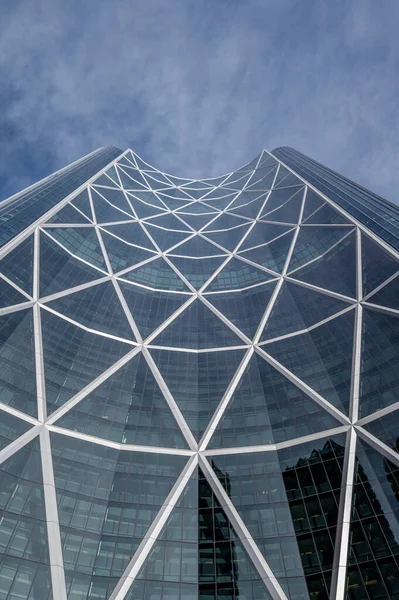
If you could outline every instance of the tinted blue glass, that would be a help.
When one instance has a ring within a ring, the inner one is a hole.
[[[363,286],[363,295],[367,295],[374,289],[394,274],[399,271],[399,262],[386,252],[377,243],[362,235],[361,243],[362,245],[362,264]],[[393,308],[399,308],[397,306]]]
[[[162,257],[160,257],[122,275],[123,278],[132,282],[158,289],[180,291],[190,291],[183,281],[167,263]]]
[[[287,259],[287,255],[292,243],[294,230],[265,245],[240,253],[243,257],[256,263],[279,273],[281,272]]]
[[[273,279],[273,275],[233,256],[213,280],[206,289],[206,291],[218,291],[244,288],[256,284],[265,282],[269,280]]]
[[[0,262],[0,272],[29,294],[32,294],[33,272],[33,245],[34,243],[33,236],[29,236],[26,240],[22,241],[18,246],[4,257]]]
[[[79,258],[100,269],[107,273],[107,269],[103,254],[95,229],[91,226],[76,228],[71,227],[65,228],[50,228],[46,230],[47,233],[70,252]]]

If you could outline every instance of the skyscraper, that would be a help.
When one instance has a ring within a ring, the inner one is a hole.
[[[326,600],[399,599],[399,208],[290,148],[264,151],[246,166],[215,179],[184,179],[158,171],[129,150],[102,148],[0,204],[0,510],[0,600]]]

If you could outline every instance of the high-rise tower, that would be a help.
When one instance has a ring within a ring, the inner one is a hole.
[[[366,600],[399,599],[399,208],[290,148],[265,151],[244,167],[218,178],[200,180],[182,179],[156,170],[130,151],[104,147],[0,204],[0,600]]]

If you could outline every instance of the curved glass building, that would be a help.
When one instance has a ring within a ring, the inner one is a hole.
[[[0,600],[399,600],[399,208],[290,148],[264,151],[246,166],[215,179],[182,179],[156,170],[132,152],[108,147],[96,151],[0,204]]]

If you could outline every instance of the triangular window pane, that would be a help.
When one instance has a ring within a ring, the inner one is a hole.
[[[307,598],[312,597],[327,598],[334,553],[335,531],[338,521],[338,507],[344,455],[345,438],[341,435],[275,452],[220,456],[213,457],[214,469],[222,484],[232,499],[239,513],[273,572],[286,592],[288,598]],[[320,488],[320,477],[324,483]]]
[[[268,353],[337,408],[343,412],[347,413],[349,409],[349,401],[352,366],[354,317],[355,311],[352,310],[306,333],[267,344],[264,348]]]
[[[153,343],[156,345],[186,348],[201,349],[234,346],[238,346],[243,344],[240,338],[219,319],[211,310],[206,307],[204,303],[197,299],[163,330],[155,339]]]
[[[23,310],[0,316],[0,394],[1,402],[23,412],[36,417],[37,413],[35,357],[33,322],[32,310]]]
[[[344,216],[327,203],[326,203],[306,220],[306,224],[351,224]]]
[[[119,186],[120,185],[115,166],[113,166],[109,168],[105,173],[113,182]]]
[[[356,238],[355,233],[352,233],[320,258],[292,273],[291,276],[296,279],[354,298],[356,298],[356,274],[357,270],[356,259]]]
[[[291,259],[289,267],[289,272],[305,264],[327,252],[333,245],[345,236],[348,232],[347,228],[337,227],[311,227],[301,226],[299,233]]]
[[[248,287],[248,286],[267,281],[273,278],[273,276],[265,271],[254,266],[235,257],[233,257],[223,268],[216,277],[206,289],[207,292],[212,291],[217,291],[237,289]]]
[[[163,214],[159,209],[152,206],[132,197],[130,197],[131,202],[134,210],[136,214],[139,219],[152,218],[150,217],[156,216],[160,214]]]
[[[104,186],[114,188],[119,185],[119,183],[117,184],[110,178],[107,175],[103,174],[97,178],[93,183],[96,185],[100,186]]]
[[[360,415],[364,416],[397,402],[399,397],[399,376],[397,360],[399,345],[399,318],[376,311],[364,310],[362,319],[363,327],[361,363],[360,394]]]
[[[143,338],[145,338],[149,335],[181,306],[189,297],[184,294],[178,294],[158,292],[122,282],[121,280],[119,284],[134,320]]]
[[[56,241],[67,249],[73,254],[78,257],[106,272],[107,268],[98,238],[94,228],[75,228],[70,227],[66,228],[54,228],[47,230]]]
[[[209,206],[220,210],[224,210],[228,206],[231,204],[232,200],[236,197],[237,193],[231,193],[227,195],[224,194],[223,190],[215,190],[215,192],[212,196],[212,193],[203,198],[202,202]],[[217,193],[217,197],[215,197]]]
[[[149,234],[162,251],[164,251],[172,247],[181,242],[189,237],[193,233],[190,231],[178,231],[174,230],[172,231],[158,227],[145,222],[145,227]]]
[[[226,260],[226,256],[218,257],[214,257],[199,259],[170,256],[169,259],[177,268],[184,277],[197,289],[201,288],[206,281],[210,278],[218,267]]]
[[[399,270],[399,262],[383,250],[377,243],[372,241],[366,236],[362,234],[361,240],[362,248],[362,260],[363,282],[363,295],[367,295],[373,290]]]
[[[131,267],[144,261],[154,256],[154,254],[145,249],[134,246],[123,241],[103,231],[101,233],[104,244],[114,273],[118,272],[126,268]]]
[[[203,202],[192,202],[189,204],[181,208],[182,209],[178,211],[175,213],[183,218],[185,214],[191,214],[196,215],[205,214],[209,214],[210,210],[209,207],[202,203]]]
[[[188,241],[180,245],[172,250],[170,254],[181,256],[204,257],[222,255],[223,251],[200,236],[196,235]]]
[[[247,204],[240,205],[238,208],[231,209],[231,214],[236,214],[242,216],[248,217],[254,219],[257,217],[263,205],[265,200],[265,196],[263,194],[260,198],[253,200]]]
[[[262,219],[273,222],[290,223],[294,224],[298,223],[299,218],[303,200],[303,189],[294,195],[289,201],[279,208],[278,208],[272,212],[262,215]]]
[[[42,233],[40,240],[40,296],[44,296],[56,293],[63,290],[87,283],[103,276],[104,274],[72,256],[47,236]]]
[[[126,220],[134,217],[131,211],[127,212],[123,212],[113,206],[108,202],[104,199],[93,188],[92,195],[94,210],[96,217],[98,223],[102,223],[115,222]]]
[[[274,187],[284,187],[302,184],[302,181],[287,169],[283,166],[281,164],[275,182]]]
[[[88,190],[86,187],[84,190],[71,200],[71,204],[78,209],[90,220],[92,219],[92,213],[89,199]]]
[[[257,246],[267,243],[282,235],[291,229],[290,227],[277,224],[265,223],[258,221],[255,224],[239,249],[239,252]]]
[[[156,196],[154,192],[142,190],[142,191],[127,192],[128,197],[131,201],[135,198],[139,199],[148,204],[161,208],[165,210],[165,204]]]
[[[136,245],[146,249],[155,251],[155,247],[149,238],[144,229],[139,223],[135,222],[127,223],[107,226],[103,228],[104,230],[120,238],[127,243]]]
[[[377,451],[358,438],[355,465],[355,475],[349,539],[349,564],[347,581],[348,595],[354,590],[357,598],[387,598],[391,599],[395,598],[398,582],[398,573],[397,560],[399,540],[398,506],[399,478],[398,467],[386,459]]]
[[[210,294],[206,295],[207,300],[213,304],[219,311],[245,334],[252,339],[255,334],[275,287],[274,283],[253,287],[237,293],[228,292],[219,294]]]
[[[308,218],[326,202],[315,192],[311,188],[307,188],[305,200],[305,204],[303,213],[302,218],[302,222]]]
[[[2,546],[0,575],[1,573],[1,594],[3,598],[34,600],[38,599],[49,600],[53,598],[51,590],[50,562],[48,544],[48,535],[46,523],[45,503],[39,441],[35,439],[13,455],[0,465],[0,484],[1,488],[0,505],[2,512]]]
[[[33,273],[33,248],[34,240],[33,235],[31,235],[0,260],[0,272],[29,294],[32,295]]]
[[[147,224],[155,225],[162,228],[170,230],[177,230],[186,232],[187,235],[192,233],[186,225],[180,220],[175,217],[175,215],[168,213],[150,220],[148,220]]]
[[[236,198],[229,208],[228,210],[237,210],[238,208],[253,202],[256,200],[263,200],[263,203],[267,197],[267,193],[263,193],[258,190],[252,190],[246,189],[236,196]]]
[[[0,427],[0,450],[4,449],[8,445],[22,435],[32,427],[33,425],[4,411],[1,412]]]
[[[130,340],[134,339],[134,335],[130,326],[112,282],[109,281],[93,286],[74,293],[66,295],[46,303],[50,308],[91,329]]]
[[[2,308],[29,301],[29,298],[28,298],[22,294],[15,288],[4,280],[5,279],[0,278],[0,308]]]
[[[124,170],[122,168],[118,168],[118,173],[122,183],[123,188],[133,190],[143,190],[148,189],[148,184],[141,175],[139,171],[135,170],[129,170],[129,174],[127,174],[128,169]]]
[[[89,219],[88,219],[70,204],[68,204],[56,213],[52,218],[47,221],[47,223],[77,224],[88,224],[90,223]]]
[[[273,211],[282,206],[287,202],[295,195],[300,191],[303,191],[303,186],[298,186],[290,188],[282,189],[276,189],[271,192],[268,198],[265,206],[262,212],[262,218],[268,219],[263,216]]]
[[[377,292],[367,299],[371,303],[386,307],[392,308],[397,310],[399,306],[399,271],[397,276],[389,283],[382,288]]]
[[[186,443],[179,427],[142,353],[132,359],[76,405],[57,422],[59,426],[78,431],[90,435],[121,443],[157,446],[175,448],[187,448]]]
[[[382,417],[362,425],[362,427],[388,446],[399,453],[399,411],[395,410]]]
[[[231,214],[227,213],[222,213],[217,219],[213,220],[211,224],[208,226],[204,232],[206,235],[210,232],[224,230],[234,228],[238,227],[237,226],[245,224],[245,221]]]
[[[271,170],[267,169],[260,169],[256,171],[250,180],[248,184],[248,189],[266,190],[271,188],[273,184],[274,179],[276,172],[276,168],[272,168]]]
[[[205,236],[229,251],[233,251],[241,241],[247,232],[249,227],[252,224],[250,223],[232,229],[223,231],[213,232],[204,232]]]
[[[196,600],[198,596],[198,553],[199,521],[198,506],[199,500],[198,469],[196,469],[183,491],[179,500],[174,507],[159,536],[131,587],[125,600],[136,600],[143,598],[168,598],[175,600]]]
[[[262,334],[261,341],[281,336],[298,331],[303,330],[347,308],[348,304],[328,295],[319,293],[308,288],[285,281],[282,286]]]
[[[181,215],[181,217],[189,226],[198,231],[207,225],[218,213],[209,213],[211,214],[195,215]]]
[[[132,349],[131,345],[103,336],[91,333],[45,310],[41,310],[42,333],[45,373],[47,408],[49,413],[53,412],[121,358],[125,354]]]
[[[99,188],[92,188],[92,196],[95,208],[96,208],[96,201],[99,197],[99,194],[115,207],[119,209],[125,212],[120,215],[120,220],[125,220],[129,218],[134,218],[132,210],[122,190],[118,190]],[[118,211],[115,211],[115,214],[119,215]],[[101,221],[106,222],[105,218]],[[127,216],[123,215],[128,212]]]
[[[339,426],[338,422],[332,416],[269,364],[261,357],[256,354],[251,358],[233,394],[229,404],[218,427],[215,432],[211,442],[211,447],[235,447],[277,443],[300,437]]]
[[[122,275],[121,277],[135,283],[138,283],[152,288],[177,291],[189,291],[186,285],[183,281],[166,262],[162,257],[160,257]]]
[[[253,262],[277,272],[281,272],[284,266],[293,238],[294,230],[265,245],[246,251],[242,252],[242,257],[252,261]]]
[[[91,592],[102,579],[107,586],[97,598],[108,598],[114,586],[124,571],[187,462],[187,457],[152,454],[154,453],[120,451],[104,446],[55,434],[51,435],[53,456],[55,484],[66,574],[68,580],[77,574],[86,574]]]
[[[208,353],[194,353],[153,349],[151,353],[168,387],[183,415],[190,429],[198,441],[202,436],[238,367],[244,355],[245,350],[230,350]]]

